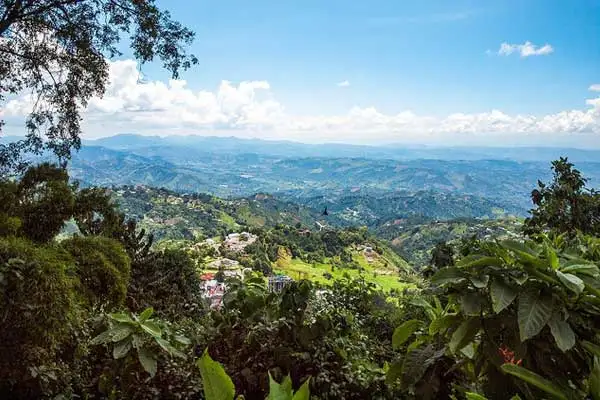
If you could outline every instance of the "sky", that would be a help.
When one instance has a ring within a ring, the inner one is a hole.
[[[170,11],[173,17],[196,32],[196,40],[189,50],[199,58],[199,64],[181,75],[180,81],[171,81],[158,62],[139,66],[126,51],[122,57],[111,61],[110,83],[103,99],[93,99],[85,113],[83,138],[91,138],[122,133],[133,133],[164,136],[190,134],[291,140],[314,143],[335,142],[370,144],[403,143],[438,145],[534,145],[600,148],[600,0],[372,0],[368,1],[310,0],[158,0],[159,4]],[[20,133],[30,102],[26,95],[0,106],[0,114],[8,122],[4,132]]]

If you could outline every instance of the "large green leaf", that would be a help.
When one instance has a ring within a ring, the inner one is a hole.
[[[130,339],[131,338],[128,338],[116,343],[115,344],[113,348],[113,358],[116,359],[120,359],[126,356],[129,351],[132,347],[132,343]]]
[[[456,267],[446,267],[441,269],[431,278],[431,282],[436,285],[442,285],[448,283],[456,283],[461,281],[465,279],[465,275],[463,271]]]
[[[235,395],[235,387],[230,377],[226,373],[221,364],[213,360],[208,353],[207,349],[203,352],[203,356],[197,361],[197,366],[199,367],[203,383],[205,399],[208,400],[233,400]]]
[[[399,326],[395,329],[392,338],[392,345],[394,349],[399,349],[413,333],[422,325],[421,321],[413,319],[405,322]]]
[[[560,269],[564,273],[580,274],[587,275],[593,277],[600,277],[600,270],[597,265],[591,264],[584,264],[578,263],[580,264],[572,264]]]
[[[563,285],[564,285],[570,290],[579,295],[584,291],[585,285],[582,279],[581,279],[575,275],[568,273],[564,273],[560,271],[556,271],[557,276]]]
[[[151,307],[147,308],[139,315],[139,321],[143,323],[144,322],[148,320],[152,315],[154,312],[153,308]]]
[[[479,318],[469,318],[462,323],[456,330],[453,334],[450,340],[449,345],[450,350],[454,353],[460,350],[469,344],[473,340],[475,336],[478,332],[480,328],[480,323]]]
[[[598,357],[594,357],[594,361],[592,370],[589,377],[589,393],[594,400],[600,400],[600,360]]]
[[[449,314],[441,317],[436,318],[430,323],[429,330],[429,335],[433,336],[439,332],[443,332],[452,326],[456,322],[460,320],[460,316],[453,314]]]
[[[473,316],[480,315],[483,308],[485,304],[485,297],[477,292],[470,292],[463,294],[460,298],[461,311],[466,315]]]
[[[267,400],[291,400],[293,395],[292,381],[289,375],[286,376],[280,384],[273,378],[269,371],[269,392]]]
[[[467,400],[487,400],[487,398],[479,394],[471,392],[466,392],[465,395]]]
[[[492,308],[495,313],[499,313],[511,304],[514,300],[518,294],[517,290],[506,283],[502,279],[497,278],[492,281],[490,288],[490,295],[492,303]]]
[[[386,381],[388,384],[392,384],[396,382],[402,375],[403,368],[403,364],[402,360],[392,363],[389,367],[389,368],[386,373]]]
[[[587,341],[582,341],[581,343],[584,348],[589,352],[595,356],[600,358],[600,346],[591,342]]]
[[[129,315],[122,313],[112,313],[114,314],[109,314],[109,317],[114,320],[119,322],[128,323],[132,323],[134,322]]]
[[[518,322],[521,341],[524,341],[538,334],[547,323],[552,314],[553,308],[552,299],[548,296],[541,294],[538,290],[528,289],[519,295],[518,316]]]
[[[162,335],[162,331],[160,327],[155,321],[151,320],[147,320],[146,322],[140,323],[141,327],[147,332],[151,335],[155,337],[159,337]]]
[[[295,393],[293,397],[292,396],[292,400],[309,400],[310,398],[310,378],[308,378],[300,387]]]
[[[554,313],[548,322],[548,325],[555,340],[557,345],[561,351],[565,352],[570,349],[575,345],[576,340],[575,335],[569,323],[561,319],[559,313]]]
[[[560,263],[559,264],[559,259],[556,252],[551,246],[548,242],[544,243],[544,248],[548,262],[550,265],[551,269],[555,270],[559,269]]]
[[[153,377],[156,373],[157,369],[157,358],[155,354],[149,349],[145,347],[138,349],[138,359],[145,371]]]
[[[114,342],[118,342],[124,339],[129,336],[133,333],[134,329],[131,325],[125,323],[121,323],[113,327],[110,331],[110,336],[112,341]]]
[[[466,257],[462,260],[458,262],[459,266],[466,269],[476,268],[490,266],[496,266],[500,267],[500,266],[504,265],[504,261],[500,257],[484,256],[475,256],[471,258]]]
[[[440,357],[444,355],[444,348],[436,352],[432,345],[428,345],[424,347],[413,349],[408,351],[403,361],[402,372],[402,384],[408,386],[412,385],[419,381],[428,368]]]
[[[95,345],[106,343],[110,341],[111,341],[112,329],[108,329],[101,333],[95,337],[90,341],[90,344]]]
[[[501,367],[504,372],[519,378],[550,395],[554,398],[562,400],[568,400],[569,398],[562,388],[532,371],[520,366],[512,364],[503,364]]]
[[[502,242],[502,246],[512,251],[512,252],[520,263],[524,265],[530,265],[543,268],[544,266],[544,261],[540,259],[537,253],[533,250],[528,247],[524,244],[513,240],[507,240]]]
[[[489,280],[489,275],[483,274],[479,275],[471,275],[469,279],[470,279],[473,285],[477,288],[481,289],[487,287]]]

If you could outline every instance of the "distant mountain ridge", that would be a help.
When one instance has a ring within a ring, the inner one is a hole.
[[[285,157],[346,157],[400,159],[485,160],[546,161],[567,155],[575,162],[600,162],[600,150],[594,150],[573,148],[541,147],[439,147],[392,144],[388,145],[358,145],[338,143],[312,144],[281,140],[281,141],[227,137],[190,135],[186,136],[148,136],[133,134],[119,134],[94,140],[84,140],[85,145],[100,146],[120,150],[135,150],[159,146],[195,148],[204,152],[233,153],[249,153]]]

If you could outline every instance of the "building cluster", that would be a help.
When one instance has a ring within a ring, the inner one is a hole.
[[[223,297],[227,289],[227,285],[223,280],[227,278],[242,278],[247,271],[243,270],[239,261],[223,257],[219,257],[206,265],[206,269],[213,272],[207,272],[201,275],[203,297],[208,299],[211,308],[217,309],[221,307]],[[221,244],[226,250],[237,253],[243,252],[245,247],[255,242],[259,236],[246,232],[228,234]],[[281,292],[287,284],[293,281],[289,276],[282,275],[268,277],[268,290],[272,292]],[[218,250],[219,244],[212,239],[207,239],[197,245],[199,246],[211,246]],[[217,280],[217,274],[221,276]]]
[[[241,233],[232,233],[228,235],[223,242],[223,244],[227,250],[235,252],[241,252],[249,245],[255,242],[258,238],[258,236],[247,232],[243,232]]]

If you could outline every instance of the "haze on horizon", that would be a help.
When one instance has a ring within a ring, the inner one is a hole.
[[[130,53],[111,61],[111,82],[103,98],[92,99],[84,115],[84,140],[128,132],[143,135],[185,135],[228,136],[313,143],[329,142],[380,145],[388,143],[439,146],[554,146],[600,148],[600,1],[525,1],[481,2],[470,0],[448,2],[440,0],[412,1],[375,0],[365,5],[339,1],[306,1],[300,6],[263,0],[250,3],[239,0],[224,0],[216,3],[162,0],[174,17],[198,33],[191,51],[200,58],[200,64],[177,80],[170,80],[159,65],[137,65]],[[2,132],[7,135],[23,135],[25,117],[32,107],[32,97],[25,94],[0,102],[0,115],[7,123]]]

